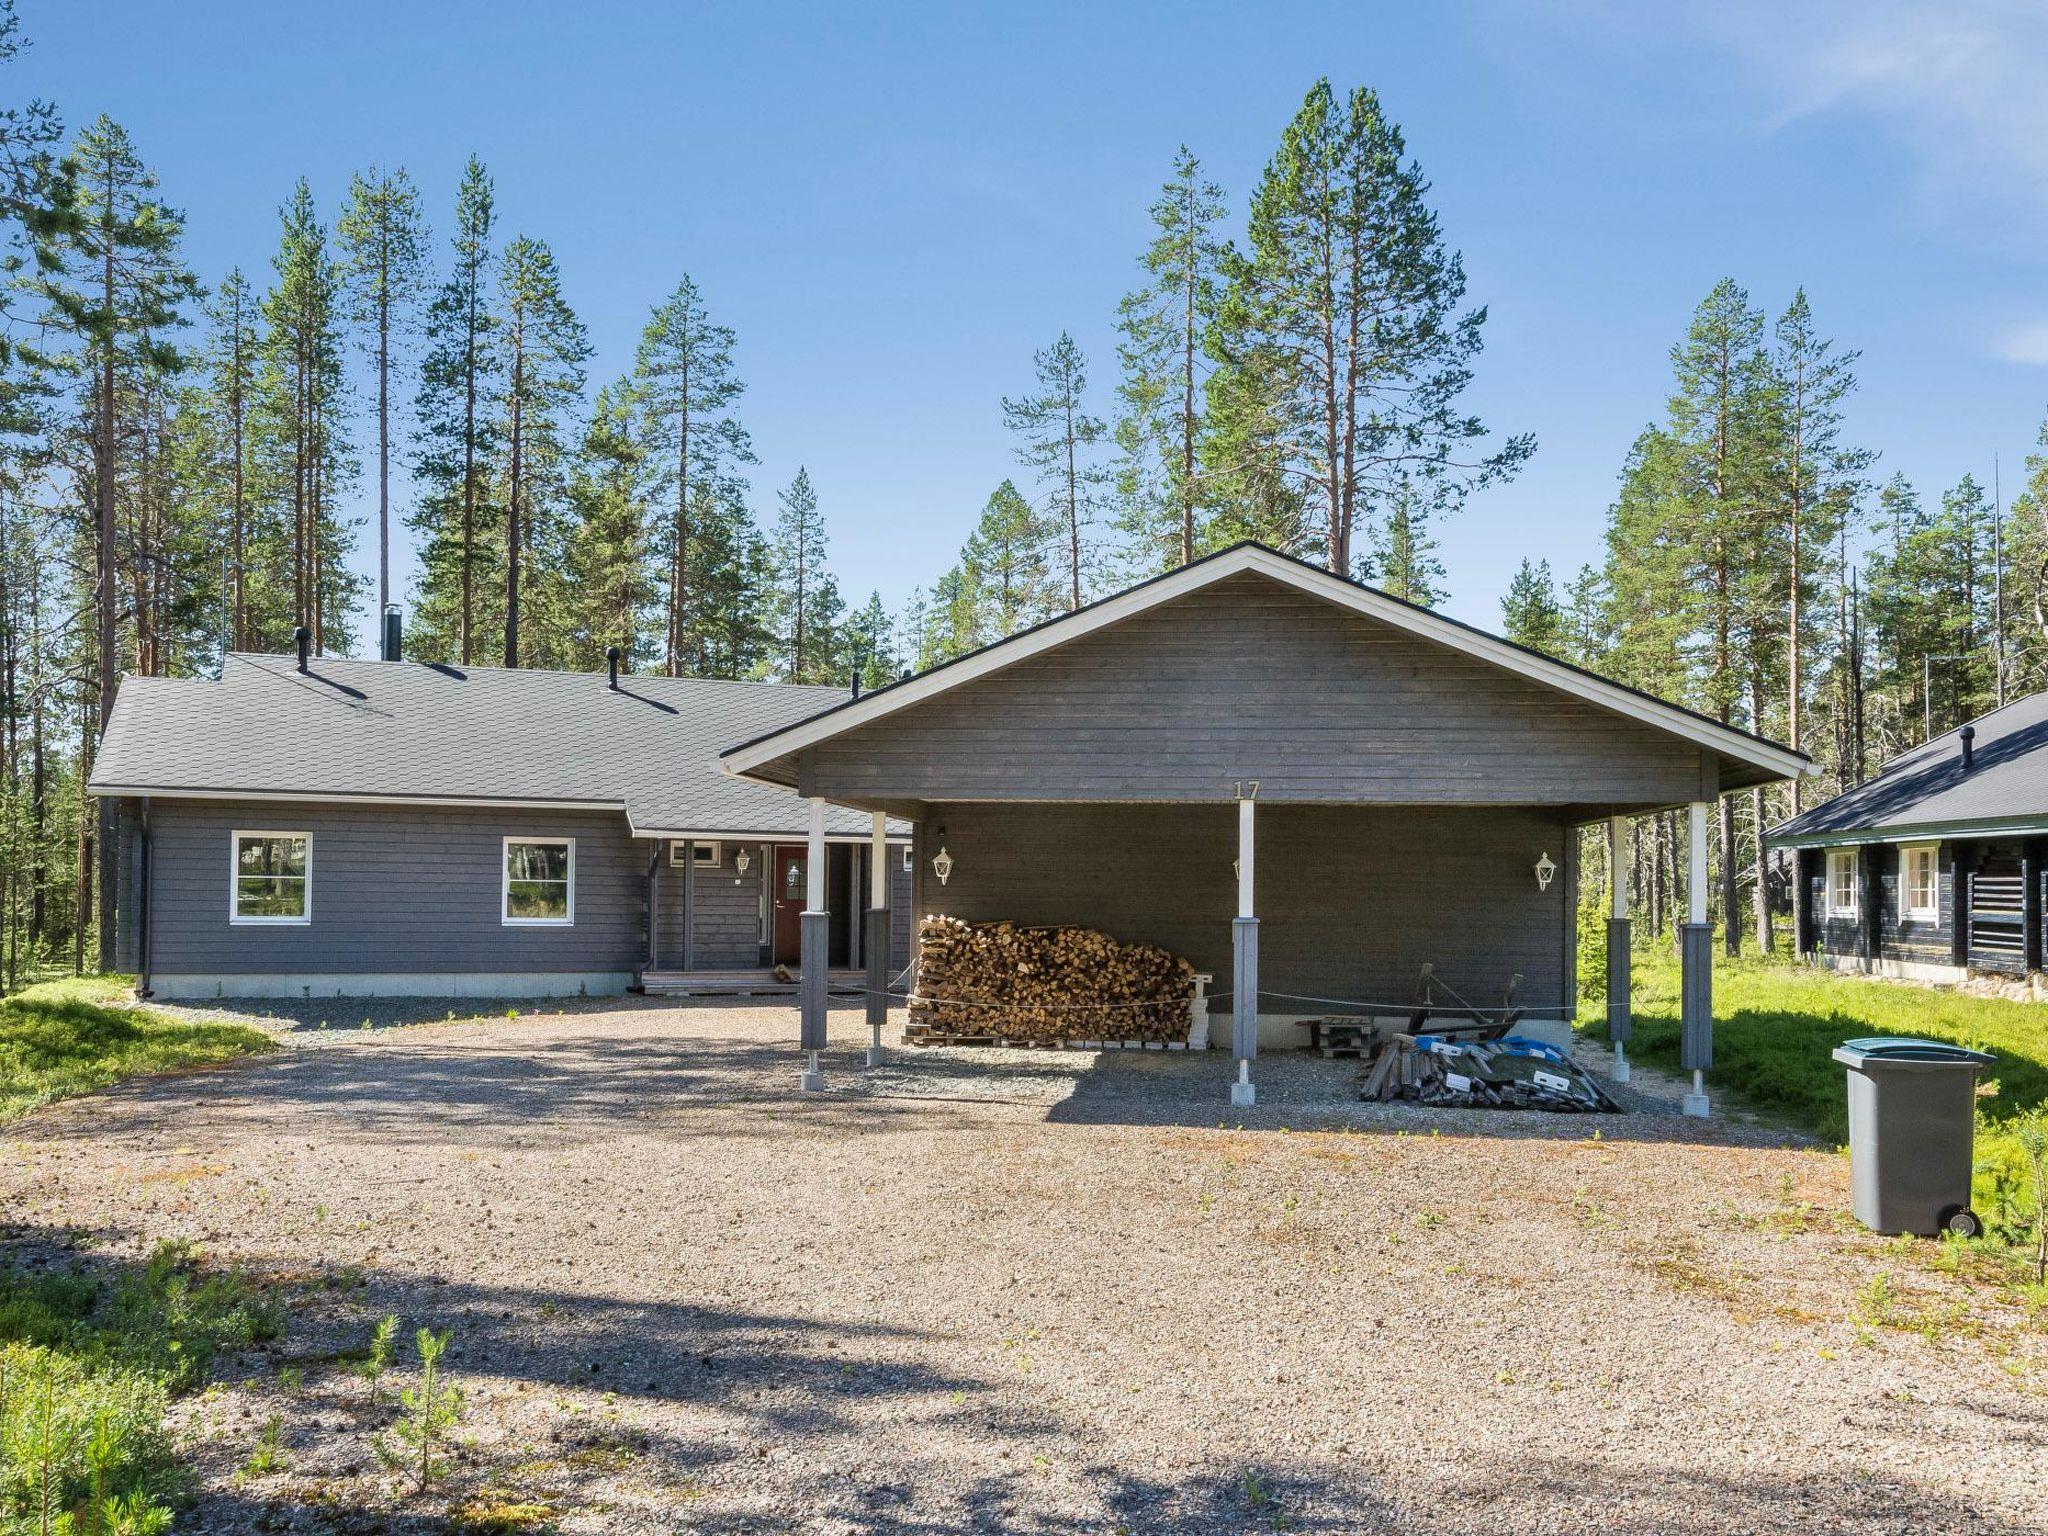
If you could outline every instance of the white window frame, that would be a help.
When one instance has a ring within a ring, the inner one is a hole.
[[[723,843],[718,841],[671,839],[669,843],[669,864],[671,868],[682,868],[687,866],[686,848],[694,847],[696,865],[701,868],[718,868],[723,866]]]
[[[576,841],[575,837],[527,835],[505,835],[501,843],[500,869],[501,881],[501,925],[525,927],[569,927],[574,925],[576,888]],[[567,914],[563,917],[515,917],[509,912],[510,890],[509,849],[513,844],[560,845],[567,849]]]
[[[914,872],[914,865],[913,849],[909,844],[905,844],[901,851],[901,871],[906,874]]]
[[[1904,844],[1901,849],[1900,904],[1902,917],[1907,920],[1935,922],[1939,920],[1940,892],[1940,871],[1937,842]],[[1924,906],[1914,902],[1913,862],[1916,856],[1925,854],[1929,862],[1928,901]]]
[[[1860,912],[1860,888],[1858,878],[1858,852],[1853,849],[1830,849],[1827,855],[1825,897],[1827,915],[1831,918],[1856,918]],[[1849,899],[1845,905],[1837,901],[1836,870],[1845,865],[1849,872]]]
[[[234,829],[230,836],[229,919],[232,926],[309,926],[312,920],[313,894],[313,840],[310,832],[249,829]],[[243,915],[239,910],[240,848],[243,839],[286,838],[302,840],[305,845],[304,901],[302,914],[297,916]]]

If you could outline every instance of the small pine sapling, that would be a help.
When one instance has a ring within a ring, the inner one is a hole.
[[[2036,1286],[2048,1286],[2048,1109],[2037,1106],[2018,1120],[2014,1130],[2021,1150],[2028,1160],[2032,1188],[2035,1249]]]
[[[449,1329],[437,1334],[422,1326],[415,1337],[421,1365],[420,1385],[404,1389],[399,1396],[404,1413],[392,1430],[401,1448],[394,1450],[380,1443],[379,1451],[390,1466],[411,1468],[419,1492],[427,1492],[444,1467],[436,1452],[460,1413],[461,1393],[442,1379],[438,1365],[452,1335]]]
[[[399,1320],[395,1315],[387,1314],[374,1327],[367,1351],[354,1368],[355,1373],[370,1386],[372,1406],[381,1406],[383,1400],[382,1379],[388,1370],[392,1359]]]

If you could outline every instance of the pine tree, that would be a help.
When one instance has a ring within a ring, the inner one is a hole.
[[[428,236],[418,191],[404,168],[385,172],[374,167],[352,177],[348,203],[336,225],[345,281],[353,304],[351,319],[366,332],[376,371],[378,530],[379,569],[378,610],[380,617],[390,605],[390,473],[392,374],[396,353],[412,324],[413,310],[425,286]]]
[[[1223,190],[1204,176],[1196,156],[1183,144],[1175,156],[1173,172],[1149,212],[1157,233],[1140,260],[1149,278],[1144,287],[1126,296],[1119,307],[1122,414],[1116,425],[1121,529],[1136,548],[1138,570],[1146,574],[1188,563],[1203,542],[1199,524],[1204,498],[1199,450],[1207,366],[1205,342],[1218,317],[1221,263],[1227,248],[1215,230],[1224,213]]]
[[[281,241],[273,262],[278,281],[262,302],[265,329],[259,382],[259,408],[267,419],[267,438],[278,456],[277,471],[292,514],[291,559],[294,623],[310,628],[315,651],[347,651],[351,645],[350,617],[361,583],[346,565],[354,535],[338,512],[357,467],[346,434],[346,375],[340,313],[340,276],[306,181],[301,179],[281,212]]]
[[[665,665],[671,676],[704,669],[705,629],[720,624],[719,612],[694,585],[693,565],[704,557],[697,520],[745,496],[746,487],[737,467],[756,462],[749,438],[733,410],[744,388],[734,367],[735,333],[711,322],[695,284],[686,274],[668,299],[655,310],[644,328],[636,355],[634,388],[642,404],[650,463],[656,476],[655,493],[671,505],[656,548],[667,566]]]
[[[1552,571],[1547,559],[1532,564],[1526,557],[1521,562],[1502,601],[1503,634],[1515,643],[1556,657],[1565,655],[1565,614],[1557,595]]]
[[[1005,425],[1023,439],[1016,451],[1019,461],[1035,471],[1048,490],[1050,511],[1060,524],[1066,545],[1069,610],[1081,607],[1091,551],[1087,535],[1107,472],[1092,460],[1093,450],[1104,436],[1105,424],[1085,411],[1086,371],[1082,353],[1064,330],[1055,344],[1034,354],[1037,394],[1001,401]]]
[[[826,563],[826,535],[815,492],[806,469],[800,467],[790,487],[779,494],[780,510],[774,533],[782,672],[785,681],[806,683],[835,682],[838,646],[837,631],[841,602]]]
[[[1048,535],[1041,519],[1011,480],[1004,480],[991,495],[962,552],[959,568],[975,609],[972,631],[977,646],[1008,635],[1057,611],[1057,586],[1043,554]]]
[[[423,492],[409,523],[421,537],[421,572],[413,619],[414,643],[421,656],[450,655],[466,666],[489,644],[479,606],[495,582],[503,506],[492,497],[491,468],[499,448],[491,400],[501,391],[502,363],[497,344],[499,321],[493,307],[494,188],[480,161],[471,155],[460,183],[452,240],[453,266],[429,304],[418,399],[415,474]]]
[[[851,661],[864,689],[880,688],[895,681],[900,664],[895,645],[894,628],[879,592],[874,591],[865,605],[850,616],[845,626],[844,637]]]
[[[1384,518],[1374,523],[1369,530],[1370,545],[1365,574],[1392,595],[1423,607],[1436,607],[1446,599],[1445,571],[1438,553],[1439,545],[1430,532],[1431,509],[1427,498],[1408,482],[1402,482],[1392,491]]]
[[[504,367],[499,436],[505,447],[503,478],[505,511],[504,666],[519,667],[531,657],[542,666],[559,660],[563,635],[560,594],[552,582],[561,569],[566,434],[581,397],[590,346],[584,328],[564,299],[557,269],[547,244],[521,235],[509,243],[500,261],[498,313],[502,316]],[[521,624],[526,582],[538,579],[543,596],[534,631],[522,645]]]
[[[220,535],[227,562],[227,610],[222,639],[225,649],[244,650],[254,647],[258,631],[252,622],[251,563],[252,545],[259,542],[258,511],[263,502],[255,428],[250,417],[256,401],[258,363],[263,351],[257,303],[239,267],[222,282],[208,309],[211,333],[203,359],[206,386],[191,408],[201,416],[200,428],[212,430],[211,475],[205,492],[217,506],[211,521]]]
[[[1233,349],[1261,346],[1279,362],[1268,381],[1278,392],[1272,407],[1285,424],[1290,463],[1320,503],[1322,555],[1333,572],[1350,574],[1358,509],[1404,477],[1431,485],[1440,505],[1453,509],[1468,490],[1512,474],[1533,449],[1533,439],[1517,436],[1491,455],[1482,451],[1483,425],[1457,408],[1481,345],[1484,309],[1460,311],[1466,287],[1461,257],[1446,250],[1426,198],[1428,185],[1373,91],[1359,87],[1340,105],[1326,79],[1312,87],[1254,193],[1247,231],[1249,251],[1230,260],[1229,326],[1247,337]]]
[[[655,596],[650,578],[645,455],[635,431],[635,406],[629,381],[622,380],[600,391],[567,480],[567,500],[575,519],[566,544],[569,613],[564,645],[566,665],[591,670],[603,664],[608,646],[618,645],[629,670],[651,659],[647,619]]]

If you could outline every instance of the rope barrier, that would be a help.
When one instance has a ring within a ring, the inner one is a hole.
[[[1489,1009],[1464,1003],[1450,1009],[1437,1004],[1341,999],[1289,993],[1260,988],[1259,996],[1262,1001],[1269,998],[1393,1014],[1411,1014],[1421,1010],[1440,1015],[1458,1014],[1514,1013],[1523,1017],[1576,1017],[1578,1010],[1568,1006],[1541,1008],[1516,1005],[1506,1009]],[[1095,1003],[1021,1002],[933,997],[910,992],[897,992],[891,988],[882,994],[893,1001],[937,1006],[1000,1009],[1026,1007],[1040,1011],[1096,1013],[1176,1007],[1182,999]],[[1205,994],[1201,1001],[1212,1004],[1232,998],[1229,991]]]

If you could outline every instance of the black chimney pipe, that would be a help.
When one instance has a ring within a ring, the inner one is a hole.
[[[622,653],[618,645],[610,645],[606,652],[608,683],[609,688],[613,691],[619,690],[619,671]]]
[[[1959,732],[1962,771],[1967,773],[1972,770],[1974,762],[1974,743],[1975,733],[1974,726],[1965,724]]]
[[[402,621],[400,611],[396,603],[386,607],[383,619],[383,644],[382,659],[391,662],[402,660]]]
[[[297,670],[301,673],[306,673],[309,669],[309,664],[311,653],[311,631],[302,625],[295,628],[294,637],[297,659]]]

